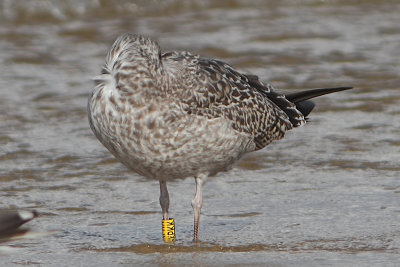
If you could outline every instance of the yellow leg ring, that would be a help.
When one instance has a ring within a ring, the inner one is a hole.
[[[167,220],[162,220],[162,231],[163,239],[165,243],[173,243],[175,240],[175,223],[173,218],[171,218]]]

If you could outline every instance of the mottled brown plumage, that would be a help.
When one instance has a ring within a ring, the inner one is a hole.
[[[304,117],[299,111],[295,109],[295,105],[288,101],[282,96],[278,95],[270,98],[272,89],[270,85],[263,85],[255,75],[250,77],[240,73],[229,65],[221,61],[204,58],[185,52],[170,52],[162,56],[162,60],[165,65],[175,67],[184,65],[190,72],[187,79],[182,79],[182,75],[173,75],[171,78],[169,94],[181,100],[183,106],[183,110],[189,114],[194,114],[207,117],[209,119],[221,117],[231,121],[233,129],[248,134],[252,135],[257,149],[261,149],[267,145],[272,141],[283,137],[285,132],[293,127],[289,117],[290,115],[294,123],[294,126],[300,126],[305,122]],[[280,102],[281,109],[273,101]],[[285,111],[292,111],[289,116]]]
[[[344,90],[349,88],[320,89],[316,92],[291,95],[289,101],[285,96],[274,91],[270,85],[262,83],[256,76],[242,74],[226,63],[218,60],[208,59],[186,52],[170,52],[162,54],[159,45],[150,39],[139,35],[125,34],[117,39],[107,56],[106,63],[100,75],[95,78],[95,86],[89,99],[88,107],[89,123],[96,136],[109,151],[130,169],[146,177],[160,181],[160,201],[164,219],[168,218],[169,198],[165,181],[194,176],[196,181],[196,193],[192,203],[195,215],[194,240],[198,239],[198,228],[202,198],[201,185],[206,178],[228,169],[246,153],[263,148],[274,140],[281,139],[288,130],[306,123],[305,117],[313,107],[307,99],[330,92]]]

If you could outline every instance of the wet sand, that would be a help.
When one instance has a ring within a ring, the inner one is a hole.
[[[357,3],[348,0],[326,1],[308,0],[296,5],[291,1],[199,1],[118,1],[118,6],[96,1],[3,1],[0,5],[0,126],[0,207],[15,206],[39,211],[40,216],[28,224],[30,236],[4,242],[0,245],[0,261],[5,265],[40,264],[47,266],[129,266],[138,264],[169,266],[189,265],[320,266],[396,266],[400,258],[400,30],[400,4],[396,1],[364,1]],[[147,180],[131,172],[111,156],[92,134],[87,121],[86,104],[92,85],[91,78],[100,72],[107,51],[117,36],[125,32],[142,33],[157,39],[164,50],[184,50],[223,60],[245,72],[256,74],[279,89],[286,91],[308,88],[343,86],[355,86],[354,90],[320,98],[305,127],[294,129],[282,140],[246,157],[231,171],[210,179],[205,186],[200,232],[201,244],[192,244],[192,209],[190,203],[196,187],[192,178],[170,183],[170,214],[176,219],[178,241],[173,245],[163,245],[161,235],[161,211],[158,203],[159,191],[158,182]]]

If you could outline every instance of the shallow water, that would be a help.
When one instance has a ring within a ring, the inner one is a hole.
[[[0,141],[0,206],[15,206],[36,210],[42,215],[28,224],[32,235],[3,243],[1,247],[13,250],[0,250],[0,261],[6,265],[30,264],[83,266],[144,264],[151,265],[221,265],[318,266],[324,265],[395,266],[400,258],[400,15],[400,3],[396,1],[362,1],[338,0],[326,1],[308,0],[296,5],[291,1],[163,1],[115,1],[113,5],[106,1],[18,1],[2,0],[0,6]],[[86,101],[92,86],[91,78],[99,73],[107,50],[118,35],[124,32],[142,33],[156,38],[164,49],[186,50],[226,61],[245,72],[254,73],[282,90],[352,85],[357,89],[318,99],[309,124],[291,132],[282,140],[257,153],[250,154],[231,171],[213,178],[205,185],[199,244],[192,244],[192,211],[190,203],[195,188],[193,178],[170,183],[171,213],[177,224],[177,241],[175,245],[163,245],[161,237],[161,213],[158,202],[159,192],[158,182],[148,181],[129,171],[111,156],[92,134],[86,118]]]

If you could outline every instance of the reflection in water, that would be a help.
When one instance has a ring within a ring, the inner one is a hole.
[[[217,244],[207,243],[203,242],[194,244],[181,244],[169,245],[165,244],[161,245],[149,244],[140,244],[127,247],[123,247],[102,249],[88,249],[89,251],[106,252],[126,252],[142,254],[165,253],[189,253],[212,252],[253,252],[284,251],[290,252],[309,251],[346,252],[346,253],[369,252],[382,252],[390,248],[391,239],[387,237],[380,241],[386,245],[373,246],[367,240],[337,239],[330,240],[326,239],[310,240],[305,240],[298,243],[286,244],[279,243],[275,245],[261,244],[254,244],[230,246],[225,246]]]
[[[135,32],[155,37],[167,51],[175,47],[214,58],[220,58],[248,73],[254,73],[277,88],[288,90],[343,85],[350,85],[358,88],[346,94],[319,99],[308,125],[287,136],[285,140],[246,158],[231,171],[206,184],[203,210],[203,243],[197,246],[191,243],[191,216],[192,178],[171,185],[171,205],[174,209],[178,242],[169,260],[176,265],[193,251],[199,264],[225,263],[232,264],[270,263],[274,265],[304,265],[312,266],[325,264],[360,265],[390,265],[398,258],[400,241],[398,231],[400,104],[400,30],[400,4],[396,1],[326,1],[308,0],[294,5],[292,1],[184,1],[180,0],[156,1],[79,1],[5,0],[0,2],[0,71],[0,203],[4,206],[15,205],[22,208],[39,210],[41,216],[29,223],[30,229],[41,232],[58,231],[55,235],[11,242],[9,246],[18,246],[24,251],[11,256],[0,254],[0,261],[8,264],[33,262],[45,265],[69,262],[73,264],[101,265],[157,263],[158,251],[167,253],[172,249],[162,245],[157,184],[130,173],[104,150],[91,134],[86,117],[86,100],[92,85],[91,78],[98,74],[106,50],[121,32]]]

